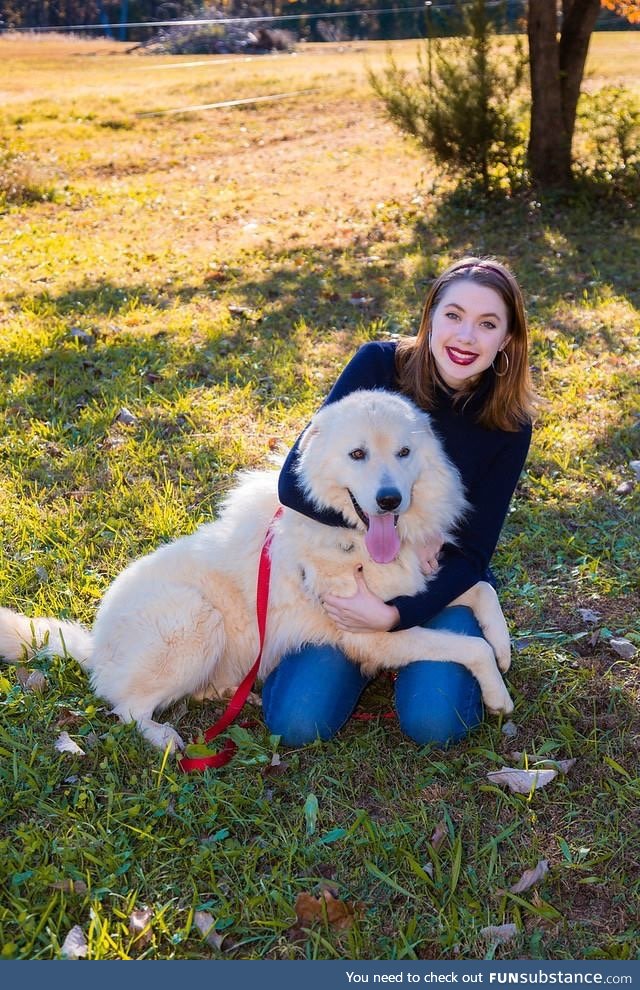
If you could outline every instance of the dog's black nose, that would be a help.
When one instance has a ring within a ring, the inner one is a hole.
[[[400,504],[402,500],[402,497],[399,491],[394,488],[388,487],[379,489],[376,497],[376,501],[378,505],[383,511],[390,512],[394,511]]]

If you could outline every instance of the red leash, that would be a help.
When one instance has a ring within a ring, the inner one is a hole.
[[[257,657],[252,667],[239,686],[224,713],[203,735],[206,744],[222,733],[237,717],[244,705],[258,675],[264,644],[270,584],[271,560],[269,552],[273,536],[273,524],[279,518],[283,511],[281,506],[275,514],[271,522],[261,550],[258,573],[256,608],[259,636],[259,649]],[[224,766],[231,760],[237,748],[236,744],[229,738],[218,753],[199,756],[182,756],[178,758],[178,765],[183,772],[202,771],[210,767],[217,768]]]

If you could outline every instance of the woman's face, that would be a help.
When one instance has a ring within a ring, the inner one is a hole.
[[[509,339],[508,313],[505,303],[499,293],[490,287],[481,285],[468,279],[458,279],[451,283],[445,290],[431,314],[430,348],[440,377],[451,388],[458,388],[490,367],[498,352]]]

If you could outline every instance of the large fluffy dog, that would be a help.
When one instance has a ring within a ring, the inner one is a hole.
[[[486,706],[493,711],[510,712],[513,706],[500,673],[510,662],[509,636],[494,590],[482,582],[456,601],[472,607],[487,639],[419,628],[389,633],[352,634],[339,631],[323,610],[322,599],[326,593],[348,596],[355,592],[355,566],[361,564],[368,587],[383,599],[415,594],[425,583],[416,549],[424,539],[439,533],[449,535],[466,507],[458,475],[445,457],[425,414],[399,395],[361,391],[319,410],[303,438],[299,463],[300,479],[317,506],[335,508],[353,525],[343,528],[328,527],[286,508],[274,525],[271,584],[265,646],[259,675],[264,679],[284,654],[307,642],[336,644],[369,673],[427,659],[462,662],[478,679]],[[153,720],[153,714],[186,695],[211,697],[225,694],[240,682],[257,657],[256,576],[262,543],[278,504],[275,471],[245,473],[226,499],[219,519],[131,564],[109,588],[100,607],[92,634],[76,623],[41,618],[30,619],[6,609],[0,610],[0,655],[14,660],[47,637],[51,652],[67,652],[90,670],[93,687],[124,721],[135,721],[143,734],[156,746],[182,747],[182,740],[171,726]]]

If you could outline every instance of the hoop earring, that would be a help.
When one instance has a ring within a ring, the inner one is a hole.
[[[505,360],[506,364],[503,371],[498,371],[495,366],[492,360],[492,367],[496,376],[499,377],[504,377],[507,375],[509,368],[509,358],[507,353],[503,349],[499,349],[498,353],[502,354]]]

